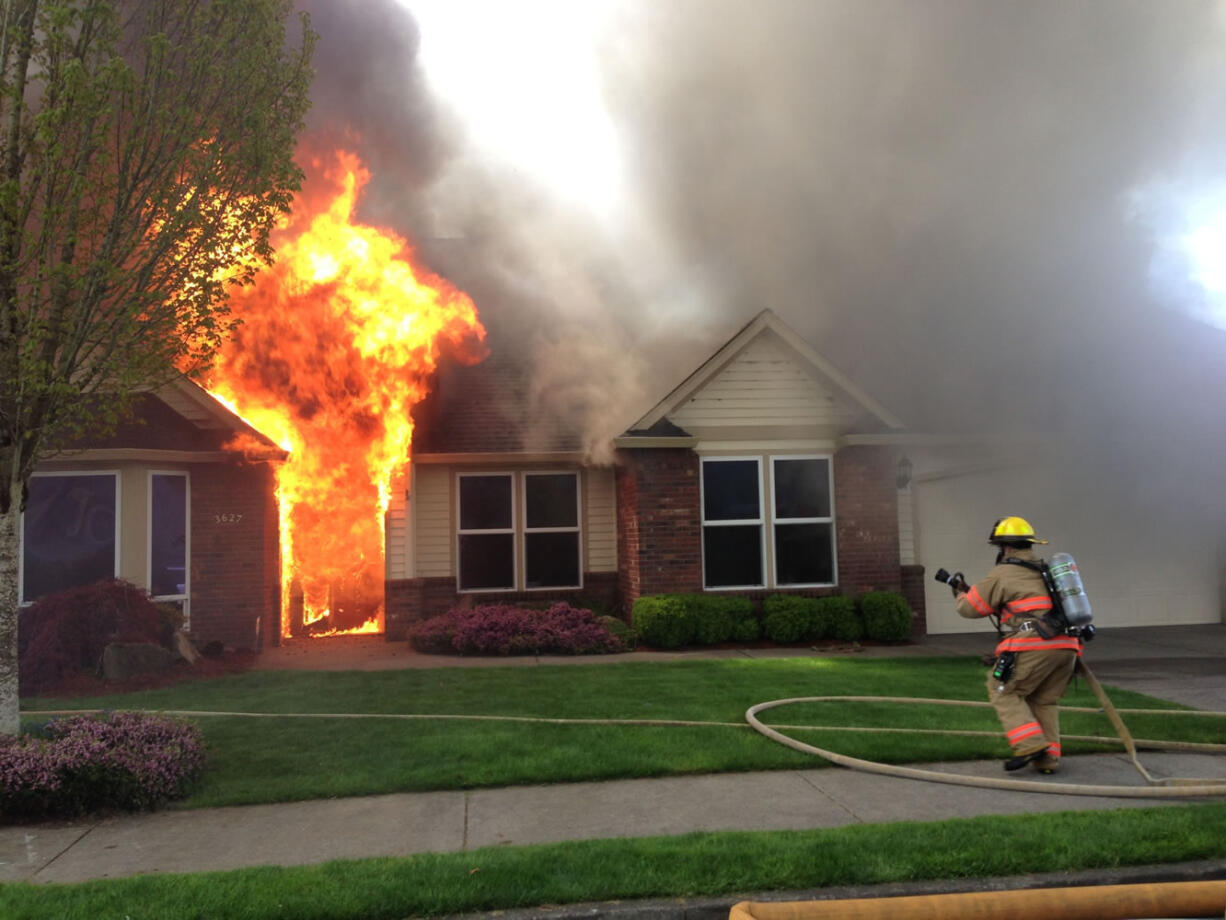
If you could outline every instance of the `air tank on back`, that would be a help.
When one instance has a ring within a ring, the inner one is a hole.
[[[1081,626],[1089,624],[1092,620],[1091,605],[1085,592],[1077,564],[1069,553],[1056,553],[1050,559],[1049,566],[1054,586],[1061,602],[1065,616],[1070,626]]]

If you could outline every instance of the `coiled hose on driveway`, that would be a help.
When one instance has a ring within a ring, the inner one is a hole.
[[[1065,783],[970,776],[927,769],[894,765],[852,757],[799,741],[760,721],[757,716],[761,712],[791,704],[821,702],[853,702],[898,703],[991,707],[989,702],[937,699],[867,696],[823,696],[782,699],[757,704],[746,710],[745,719],[759,733],[799,752],[816,755],[841,766],[878,774],[927,781],[986,788],[1059,794],[1135,798],[1183,798],[1226,795],[1226,779],[1154,778],[1137,759],[1137,743],[1091,670],[1082,661],[1078,669],[1098,699],[1129,754],[1133,764],[1148,784],[1144,787]],[[1153,750],[1211,753],[1226,753],[1226,744],[1145,741],[1144,747]],[[1149,710],[1167,715],[1226,716],[1226,713],[1211,713],[1199,710]],[[1098,712],[1084,707],[1061,707],[1066,711]]]

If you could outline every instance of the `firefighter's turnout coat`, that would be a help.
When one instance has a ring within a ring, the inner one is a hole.
[[[1000,617],[1002,636],[996,647],[996,655],[1008,652],[1017,653],[1013,675],[1003,685],[989,673],[987,684],[989,697],[1000,719],[1014,753],[1025,754],[1045,749],[1049,757],[1060,757],[1058,702],[1068,685],[1081,650],[1080,638],[1061,634],[1045,640],[1036,628],[1037,619],[1052,610],[1052,601],[1040,572],[1022,565],[1003,563],[994,567],[985,578],[957,597],[957,611],[962,617],[974,619],[996,614]],[[1040,560],[1031,549],[1014,553],[1014,558],[1037,565]]]

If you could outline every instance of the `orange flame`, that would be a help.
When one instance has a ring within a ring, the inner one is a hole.
[[[331,198],[320,195],[310,179],[285,226],[275,237],[276,263],[258,276],[253,286],[235,289],[230,305],[241,324],[220,355],[207,386],[253,426],[290,452],[276,472],[281,524],[283,637],[299,630],[290,615],[300,589],[303,626],[328,618],[318,634],[382,631],[384,521],[393,480],[408,461],[412,432],[410,409],[428,393],[429,377],[444,346],[479,360],[485,333],[471,299],[448,282],[413,265],[410,245],[394,233],[353,222],[354,209],[370,174],[354,154],[339,151],[321,176],[333,191]]]

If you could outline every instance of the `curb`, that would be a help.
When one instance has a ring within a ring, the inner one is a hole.
[[[613,920],[727,920],[732,905],[745,900],[764,902],[836,900],[1048,888],[1226,880],[1226,865],[1218,859],[1194,862],[977,879],[955,879],[840,887],[795,891],[747,893],[711,898],[648,899],[633,901],[591,902],[553,907],[547,906],[454,915],[446,920]]]

